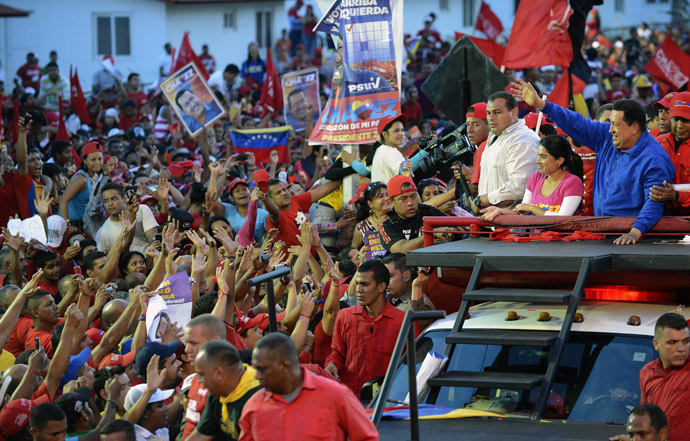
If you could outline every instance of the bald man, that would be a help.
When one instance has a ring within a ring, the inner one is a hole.
[[[119,299],[113,299],[107,303],[104,307],[102,311],[100,325],[100,330],[107,331],[113,325],[122,314],[128,305],[127,301]]]

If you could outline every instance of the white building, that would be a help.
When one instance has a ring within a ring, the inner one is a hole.
[[[178,48],[185,31],[189,31],[193,48],[200,54],[202,44],[208,43],[220,69],[232,62],[239,66],[246,57],[248,43],[258,41],[263,48],[274,43],[280,36],[280,29],[288,28],[287,11],[295,0],[253,1],[217,0],[0,0],[5,5],[31,12],[28,17],[0,18],[0,59],[7,91],[17,69],[24,63],[27,52],[34,52],[42,65],[47,64],[50,50],[57,50],[62,75],[68,76],[70,64],[78,67],[83,90],[90,91],[92,75],[100,69],[101,60],[106,53],[114,55],[116,68],[125,75],[138,71],[145,83],[153,83],[158,77],[158,65],[166,41]],[[437,17],[435,25],[444,39],[452,39],[455,31],[472,34],[474,23],[482,0],[404,0],[404,31],[414,35],[423,25],[423,17],[434,11]],[[645,21],[651,24],[661,24],[670,22],[670,0],[608,0],[599,8],[603,29],[633,26]],[[504,34],[509,35],[518,0],[486,0],[506,28]]]

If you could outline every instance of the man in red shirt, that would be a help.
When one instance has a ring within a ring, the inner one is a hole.
[[[659,118],[658,125],[658,129],[649,133],[656,137],[671,132],[671,123],[670,112],[671,104],[674,93],[672,92],[667,94],[660,100],[653,103],[652,107],[657,108],[659,112],[658,117]]]
[[[486,141],[490,132],[488,123],[486,110],[487,106],[485,102],[481,102],[474,104],[468,108],[466,113],[467,133],[470,140],[477,148],[473,160],[473,166],[470,185],[472,185],[471,190],[475,193],[471,196],[475,198],[481,170],[481,158],[486,145]]]
[[[277,439],[285,439],[296,440],[300,439],[343,440],[348,439],[352,441],[378,440],[378,432],[358,401],[348,388],[332,380],[309,373],[299,365],[297,349],[289,336],[282,333],[272,333],[262,338],[254,348],[252,364],[256,371],[256,377],[264,388],[253,395],[244,406],[239,423],[241,430],[239,441],[265,441]]]
[[[136,110],[140,111],[143,106],[147,104],[148,100],[146,93],[140,89],[140,77],[138,73],[129,73],[126,83],[120,83],[121,96],[124,98],[133,100],[136,104]]]
[[[656,138],[669,156],[675,169],[673,184],[685,184],[690,183],[690,92],[683,92],[674,94],[672,100],[670,114],[672,126],[671,132],[660,135]],[[654,185],[651,189],[651,196],[652,200],[668,203],[666,207],[670,215],[681,216],[690,214],[690,193],[685,192],[681,193],[677,192],[671,183],[666,182],[663,186]]]
[[[37,93],[40,89],[40,82],[42,74],[42,70],[40,66],[38,66],[38,60],[31,51],[26,57],[27,62],[18,69],[14,81],[16,86],[20,86],[19,82],[21,81],[21,87],[25,89],[29,87],[33,88]]]
[[[58,293],[58,285],[60,278],[60,271],[59,256],[52,251],[38,250],[34,258],[35,265],[36,269],[43,269],[43,275],[39,280],[38,285],[41,290],[49,292],[52,296],[56,296]]]
[[[12,331],[7,342],[3,348],[14,355],[15,357],[24,351],[24,345],[28,331],[33,327],[33,321],[29,315],[23,310],[22,315],[18,320]],[[16,285],[7,285],[0,288],[0,306],[7,310],[19,294],[20,290]]]
[[[50,293],[46,291],[40,291],[27,300],[26,307],[33,321],[33,328],[28,331],[25,340],[25,349],[32,349],[36,348],[34,339],[38,337],[41,345],[44,349],[49,358],[52,358],[54,351],[51,340],[51,335],[52,331],[61,321],[59,314],[58,307]]]
[[[653,344],[659,353],[659,359],[652,361],[642,368],[640,375],[641,404],[652,403],[658,405],[667,416],[669,424],[669,439],[674,440],[685,439],[690,430],[690,410],[687,405],[690,395],[690,390],[687,386],[690,382],[690,364],[688,358],[690,343],[690,329],[686,320],[682,315],[675,313],[665,313],[656,322]]]
[[[209,46],[206,44],[202,44],[202,53],[198,56],[199,60],[208,74],[211,75],[215,70],[216,65],[216,61],[214,57],[209,52]]]
[[[126,132],[129,128],[138,123],[141,117],[141,113],[137,112],[137,106],[136,102],[132,99],[128,99],[124,101],[122,114],[120,116],[120,121],[119,128]]]
[[[218,318],[210,314],[202,314],[191,320],[186,326],[184,332],[185,348],[185,352],[189,358],[190,363],[195,367],[195,361],[202,346],[207,342],[213,340],[224,340],[226,333],[224,323]],[[196,372],[192,375],[191,385],[187,395],[188,401],[183,432],[181,441],[185,441],[194,431],[198,424],[207,402],[208,394],[208,390],[201,382]]]
[[[280,231],[275,241],[284,241],[287,247],[300,245],[297,236],[302,223],[308,220],[308,214],[311,204],[336,190],[342,181],[330,181],[321,185],[315,189],[297,196],[292,196],[283,182],[277,179],[270,179],[268,183],[268,197],[263,198],[269,215],[266,220],[266,232],[275,228]]]
[[[389,271],[381,261],[373,260],[361,264],[354,278],[358,301],[358,305],[341,310],[337,315],[331,348],[331,352],[326,361],[326,370],[348,387],[359,397],[363,383],[376,377],[385,375],[405,313],[391,305],[385,297],[390,277]]]

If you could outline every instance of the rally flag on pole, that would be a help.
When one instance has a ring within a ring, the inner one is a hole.
[[[472,41],[488,58],[492,60],[497,67],[502,66],[506,48],[490,40],[472,36],[458,32],[455,32],[455,37],[456,41],[465,36],[469,37]]]
[[[645,67],[645,71],[649,73],[654,78],[672,86],[674,89],[679,89],[688,82],[690,75],[690,56],[677,46],[675,42],[667,35],[664,41],[657,49],[653,56]]]
[[[77,68],[74,68],[74,74],[72,74],[72,66],[70,66],[70,95],[71,101],[74,111],[77,115],[82,123],[89,125],[93,123],[88,110],[78,75]]]
[[[488,4],[482,1],[476,24],[476,30],[483,32],[490,40],[495,41],[504,29],[500,20],[491,9]]]
[[[513,24],[503,63],[506,67],[516,69],[539,67],[549,65],[568,66],[573,58],[573,48],[568,30],[569,24],[569,18],[573,12],[567,0],[521,0]]]
[[[290,162],[290,158],[288,148],[288,140],[289,134],[292,129],[291,125],[273,128],[265,129],[233,130],[230,134],[234,148],[234,152],[239,153],[252,153],[259,162],[270,163],[270,152],[277,149],[280,164]]]
[[[271,111],[275,114],[279,112],[283,109],[283,93],[280,78],[273,62],[270,49],[267,48],[266,73],[266,78],[264,82],[260,99],[258,103],[260,105],[265,109]],[[265,111],[264,114],[268,112]]]
[[[558,105],[564,108],[570,108],[570,81],[572,81],[572,92],[575,109],[570,109],[582,113],[575,100],[575,96],[582,94],[586,86],[585,82],[575,75],[569,73],[568,69],[564,67],[562,75],[556,83],[552,91],[548,96],[548,101]],[[586,109],[583,116],[588,117]]]
[[[185,32],[177,56],[171,72],[176,72],[190,62],[194,62],[203,78],[208,81],[209,76],[199,59],[192,48],[189,39],[188,32]]]

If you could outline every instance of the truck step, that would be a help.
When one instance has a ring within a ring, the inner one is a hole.
[[[566,290],[523,289],[487,287],[478,290],[468,291],[463,294],[463,300],[472,301],[504,301],[523,302],[552,303],[561,304],[568,303],[572,295],[572,291]]]
[[[450,371],[441,374],[428,380],[428,386],[471,387],[481,387],[518,389],[529,390],[541,386],[544,376],[539,374],[510,373],[496,372],[474,372]]]
[[[477,344],[500,345],[535,346],[547,347],[552,345],[558,337],[558,332],[518,330],[474,330],[468,329],[447,336],[445,341],[449,344]]]

